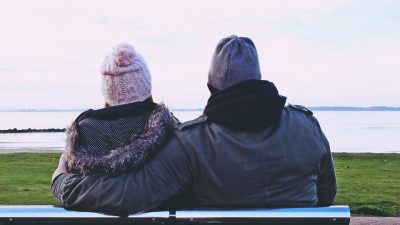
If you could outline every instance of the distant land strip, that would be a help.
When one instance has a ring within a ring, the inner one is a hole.
[[[24,129],[20,129],[12,128],[14,129],[0,130],[0,133],[46,133],[61,132],[65,132],[66,129],[64,128],[58,129],[58,128],[40,129],[30,129],[32,128]]]
[[[335,106],[332,107],[328,106],[320,106],[318,107],[307,107],[311,110],[316,111],[400,111],[400,107],[391,107],[381,106],[363,107],[353,107],[341,106],[343,107]]]

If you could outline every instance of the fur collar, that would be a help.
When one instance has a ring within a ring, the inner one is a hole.
[[[78,123],[75,121],[67,130],[67,136],[65,156],[66,158],[68,170],[73,173],[86,174],[94,173],[99,174],[116,175],[140,167],[149,157],[157,152],[169,139],[173,132],[174,123],[176,123],[175,119],[164,105],[160,105],[155,109],[154,109],[145,127],[143,134],[134,138],[135,140],[127,145],[118,147],[110,151],[110,153],[106,155],[87,155],[84,151],[80,151],[79,141]]]

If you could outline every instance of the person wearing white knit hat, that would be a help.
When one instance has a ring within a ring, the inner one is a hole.
[[[104,60],[101,70],[103,82],[103,92],[105,99],[105,108],[97,110],[88,110],[80,115],[67,130],[67,143],[65,157],[69,171],[81,174],[99,174],[116,175],[140,167],[166,143],[172,134],[175,119],[164,105],[153,103],[151,89],[151,76],[145,60],[131,45],[123,43],[115,46],[112,51]]]
[[[136,102],[143,101],[151,97],[151,90],[152,88],[150,72],[144,59],[131,45],[124,43],[115,46],[111,54],[106,57],[102,65],[103,85],[103,91],[105,99],[107,105],[112,106]]]

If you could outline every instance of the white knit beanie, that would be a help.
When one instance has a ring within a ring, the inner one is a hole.
[[[106,57],[102,65],[103,85],[103,92],[106,102],[111,106],[143,101],[151,96],[151,76],[145,61],[141,55],[130,44],[123,43],[115,46],[111,54]]]

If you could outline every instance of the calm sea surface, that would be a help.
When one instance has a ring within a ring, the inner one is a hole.
[[[328,138],[333,152],[363,152],[386,153],[400,153],[400,111],[357,111],[353,112],[345,111],[315,111],[314,114],[318,119],[325,134]],[[21,129],[34,128],[38,129],[51,128],[63,128],[69,125],[80,112],[0,112],[0,130],[16,128]],[[65,133],[24,133],[22,134],[0,134],[0,152],[20,150],[63,150],[65,145]],[[201,111],[175,111],[174,115],[182,121],[193,119],[200,115]]]

